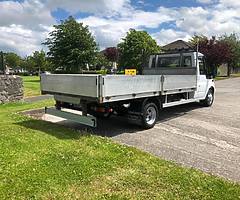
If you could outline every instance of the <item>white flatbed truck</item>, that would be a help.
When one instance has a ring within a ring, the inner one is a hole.
[[[148,63],[143,70],[143,75],[137,75],[133,76],[127,75],[94,75],[72,74],[45,74],[41,76],[41,90],[42,94],[53,94],[56,102],[55,108],[46,108],[45,113],[64,118],[93,127],[97,127],[97,118],[102,117],[106,118],[113,114],[124,116],[132,120],[138,121],[145,128],[153,128],[163,108],[194,102],[199,102],[206,106],[211,106],[214,100],[215,88],[214,80],[207,72],[209,71],[205,64],[204,57],[201,53],[195,52],[174,52],[176,53],[160,54],[151,55]],[[69,109],[82,111],[80,115],[73,112],[69,112]],[[66,107],[68,111],[64,110]]]

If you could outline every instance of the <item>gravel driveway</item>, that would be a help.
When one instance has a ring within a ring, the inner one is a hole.
[[[216,82],[216,98],[212,107],[208,108],[201,107],[197,104],[192,104],[170,108],[163,110],[159,121],[153,129],[147,130],[142,130],[136,126],[127,123],[123,120],[113,118],[100,122],[97,129],[90,129],[94,132],[101,135],[110,137],[114,140],[121,143],[136,147],[143,150],[165,159],[174,161],[183,165],[200,169],[206,172],[240,182],[240,78],[235,78]],[[64,121],[60,124],[63,124],[80,129],[85,128],[80,125]],[[47,120],[52,120],[44,118]]]

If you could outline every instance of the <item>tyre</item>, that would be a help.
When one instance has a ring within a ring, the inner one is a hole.
[[[203,106],[208,107],[212,106],[212,105],[214,101],[214,93],[213,89],[209,89],[208,94],[207,92],[206,98],[202,101],[201,102]]]
[[[143,111],[142,124],[143,128],[148,129],[153,128],[155,125],[157,121],[158,117],[158,110],[156,105],[154,104],[156,103],[148,103],[144,106]]]

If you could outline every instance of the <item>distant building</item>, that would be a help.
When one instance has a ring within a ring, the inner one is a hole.
[[[191,44],[182,40],[179,40],[175,41],[166,45],[161,48],[164,52],[168,52],[181,51],[192,51],[194,50],[194,46]]]

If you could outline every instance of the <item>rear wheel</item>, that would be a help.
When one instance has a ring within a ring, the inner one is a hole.
[[[207,92],[206,98],[202,101],[200,102],[204,105],[203,106],[209,107],[213,104],[214,100],[214,93],[213,89],[209,89],[208,94]]]
[[[157,106],[153,103],[148,103],[144,106],[143,111],[142,126],[146,129],[152,128],[156,124],[158,117],[158,111]]]

